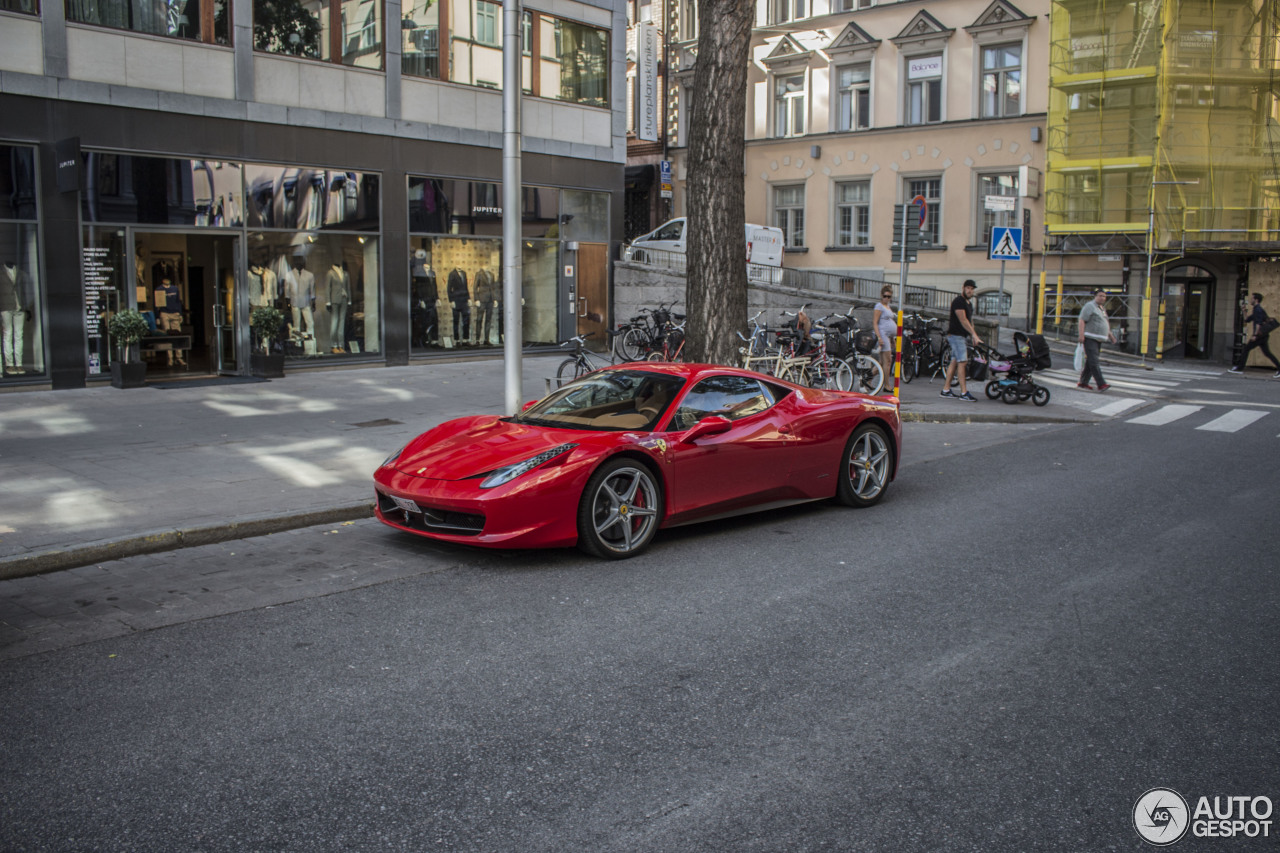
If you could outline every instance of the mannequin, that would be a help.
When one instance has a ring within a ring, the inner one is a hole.
[[[351,300],[350,279],[345,262],[333,264],[326,276],[326,309],[329,313],[330,323],[330,352],[336,354],[345,353],[345,322],[348,306]]]
[[[277,280],[274,272],[258,263],[252,263],[249,268],[249,277],[248,275],[250,303],[252,307],[263,307],[272,305],[277,298]]]
[[[9,259],[0,264],[0,358],[3,362],[4,375],[19,375],[27,373],[24,367],[24,335],[26,312],[32,308],[33,296],[29,274],[17,267],[15,260]]]
[[[291,335],[300,336],[304,334],[301,320],[306,319],[306,332],[314,337],[315,276],[306,267],[306,260],[302,255],[293,257],[290,269],[285,278],[284,289],[291,305],[292,321]]]
[[[496,330],[494,326],[494,311],[498,304],[497,297],[498,293],[495,278],[488,265],[487,266],[477,272],[474,281],[474,294],[477,307],[476,325],[477,329],[477,339],[480,344],[495,343]]]
[[[453,338],[460,343],[470,338],[470,294],[467,275],[463,270],[455,267],[449,274],[447,282],[447,295],[453,309]]]
[[[162,278],[160,286],[155,289],[153,302],[156,306],[159,332],[166,334],[181,334],[182,322],[184,308],[180,291],[168,276]],[[171,367],[176,363],[186,367],[185,351],[169,348],[168,353],[168,362]]]
[[[418,249],[413,255],[410,262],[411,278],[411,300],[412,344],[421,347],[428,347],[435,341],[438,322],[438,315],[436,305],[438,294],[436,276],[424,249]]]

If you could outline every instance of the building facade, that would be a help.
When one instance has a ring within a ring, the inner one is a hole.
[[[1039,187],[1044,165],[1047,92],[1048,1],[956,0],[942,4],[824,0],[761,0],[753,33],[747,99],[745,168],[747,220],[781,227],[787,242],[786,266],[896,282],[900,265],[890,259],[894,206],[922,196],[927,206],[922,235],[925,243],[908,273],[912,283],[956,290],[966,277],[978,280],[980,309],[994,315],[999,299],[1000,263],[986,259],[992,226],[1025,226],[1024,247],[1039,248],[1033,237],[1044,225]],[[692,89],[696,49],[696,11],[684,7],[674,15],[680,29],[671,73],[679,107],[674,151],[677,211],[688,210],[683,187],[689,106],[700,94]],[[1007,264],[1004,307],[1017,315],[1026,310],[1031,251],[1018,264]]]
[[[501,221],[501,5],[483,0],[334,0],[98,0],[0,0],[0,312],[5,328],[4,384],[72,388],[103,380],[118,354],[106,322],[120,308],[138,308],[155,328],[142,345],[152,375],[245,374],[259,342],[250,326],[254,308],[275,307],[285,316],[282,350],[292,367],[357,363],[407,364],[412,359],[498,349],[503,341]],[[609,257],[622,235],[625,117],[624,8],[608,0],[546,0],[523,15],[523,338],[527,345],[550,344],[608,320]]]

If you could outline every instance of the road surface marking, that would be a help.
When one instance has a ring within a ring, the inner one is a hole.
[[[1234,409],[1197,428],[1199,430],[1233,433],[1253,423],[1269,414],[1268,412],[1257,411],[1245,409]]]
[[[1093,413],[1104,416],[1116,416],[1147,402],[1146,400],[1138,398],[1121,398],[1093,410]]]
[[[1202,406],[1176,405],[1167,405],[1151,413],[1129,420],[1128,423],[1150,425],[1164,425],[1192,414],[1201,410]]]

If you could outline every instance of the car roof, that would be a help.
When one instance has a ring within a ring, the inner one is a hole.
[[[639,362],[633,362],[612,366],[606,369],[611,370],[624,369],[639,370],[670,375],[687,379],[696,379],[709,375],[739,375],[779,382],[779,384],[785,384],[771,377],[764,377],[756,372],[737,367],[706,363]]]

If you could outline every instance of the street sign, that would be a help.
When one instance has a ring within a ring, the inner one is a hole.
[[[986,211],[999,212],[1011,212],[1017,209],[1017,198],[1013,196],[991,195],[984,195],[984,207]]]
[[[659,170],[660,198],[673,198],[672,173],[670,160],[661,160]]]
[[[917,212],[917,205],[896,205],[891,238],[891,261],[901,263],[903,243],[905,241],[908,262],[916,262],[921,239],[920,224],[923,218],[922,212]]]
[[[1022,229],[1018,228],[1002,226],[994,226],[991,231],[989,254],[989,260],[1016,261],[1021,260],[1022,248]]]

